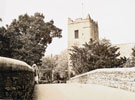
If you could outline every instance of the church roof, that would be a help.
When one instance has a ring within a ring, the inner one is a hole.
[[[132,48],[134,48],[135,47],[135,43],[124,43],[122,44],[114,44],[114,46],[116,46],[120,48],[119,50],[122,58],[123,56],[124,58],[124,56],[128,58],[131,57],[132,53]]]

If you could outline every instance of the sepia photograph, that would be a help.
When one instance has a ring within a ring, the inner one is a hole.
[[[0,100],[135,100],[135,0],[0,0]]]

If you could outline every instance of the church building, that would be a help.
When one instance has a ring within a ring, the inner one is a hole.
[[[70,53],[69,49],[73,48],[72,47],[72,46],[76,46],[80,47],[87,42],[91,41],[89,40],[91,39],[95,40],[99,40],[98,25],[97,21],[96,23],[93,19],[92,20],[89,14],[85,19],[79,18],[74,21],[72,19],[68,18],[68,53],[69,51]],[[68,55],[68,72],[71,72],[72,68],[71,65],[72,67],[70,59],[70,55]]]
[[[69,53],[70,53],[70,50],[69,49],[73,48],[72,47],[72,46],[76,46],[80,47],[87,42],[91,41],[90,40],[90,39],[95,40],[99,40],[98,25],[98,23],[93,20],[90,16],[89,14],[85,19],[79,18],[73,21],[72,19],[68,18],[68,71],[69,73],[68,73],[70,77],[70,74],[72,71],[72,66]],[[125,43],[121,44],[113,44],[113,46],[116,46],[120,48],[118,52],[120,52],[121,55],[119,56],[123,57],[126,56],[124,57],[129,58],[131,57],[132,49],[133,48],[135,47],[135,43]]]

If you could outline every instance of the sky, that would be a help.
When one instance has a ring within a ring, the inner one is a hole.
[[[27,13],[27,14],[32,15],[36,12],[44,13],[45,17],[45,21],[48,21],[52,19],[54,20],[54,24],[58,27],[62,29],[62,36],[64,36],[60,39],[54,39],[53,41],[48,47],[46,51],[46,55],[54,54],[52,55],[54,55],[59,53],[67,48],[67,38],[68,40],[67,33],[67,24],[68,18],[70,18],[74,20],[77,18],[86,18],[87,15],[90,14],[91,18],[96,21],[98,21],[99,31],[99,35],[100,39],[105,38],[110,40],[112,44],[131,43],[135,43],[135,15],[135,0],[0,0],[0,17],[3,21],[0,25],[10,24],[11,23],[13,19],[17,18],[19,15]],[[83,7],[82,5],[83,2]]]

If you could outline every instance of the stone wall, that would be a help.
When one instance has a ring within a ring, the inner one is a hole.
[[[134,67],[132,68],[117,68],[103,69],[99,69],[86,73],[82,74],[72,78],[67,82],[69,83],[76,83],[91,84],[95,84],[107,86],[115,88],[118,88],[130,91],[135,92],[135,69]]]
[[[7,58],[3,57],[0,57],[0,99],[4,99],[19,100],[30,100],[32,99],[32,95],[34,87],[34,71],[31,67],[31,66],[28,65],[24,62],[17,60]]]

